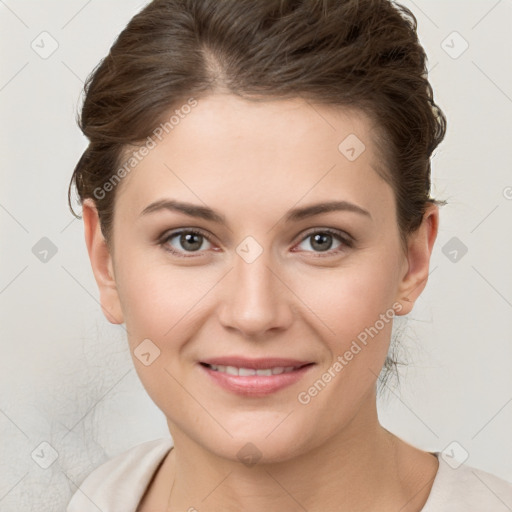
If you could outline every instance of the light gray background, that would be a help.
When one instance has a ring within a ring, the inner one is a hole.
[[[0,437],[3,441],[0,456],[0,511],[60,511],[83,478],[104,460],[142,441],[168,435],[164,417],[143,390],[130,359],[123,327],[110,325],[102,314],[84,240],[82,222],[73,218],[66,205],[68,180],[86,142],[75,123],[84,79],[105,55],[119,32],[145,2],[133,0],[0,0],[0,174],[0,215],[1,237],[0,266],[1,348]],[[410,366],[401,372],[401,389],[390,388],[378,408],[383,425],[410,443],[427,450],[469,452],[467,463],[512,481],[512,234],[512,152],[511,145],[512,85],[512,0],[448,1],[417,0],[403,2],[418,18],[420,38],[429,56],[430,77],[437,101],[448,117],[448,134],[433,158],[434,196],[450,203],[441,209],[441,223],[427,287],[408,319],[404,349]],[[57,253],[44,263],[31,250],[45,236],[57,247]],[[455,236],[469,251],[455,262],[443,253],[443,248]],[[48,52],[52,40],[39,34],[46,30],[59,45],[52,55],[43,59],[30,45]],[[47,470],[38,465],[51,457],[51,448],[41,442],[48,442],[59,456]],[[452,32],[456,31],[469,43],[468,49],[456,58],[464,43]]]

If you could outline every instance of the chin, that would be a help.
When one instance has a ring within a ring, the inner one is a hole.
[[[290,460],[302,453],[295,440],[291,438],[275,437],[277,438],[272,440],[264,439],[256,439],[250,435],[246,437],[238,437],[228,442],[213,445],[207,447],[211,452],[218,456],[232,461],[239,462],[250,468],[255,465],[282,463]]]
[[[232,439],[225,433],[204,437],[204,429],[200,435],[201,439],[196,439],[205,449],[218,456],[229,460],[241,462],[249,467],[255,464],[268,464],[285,462],[307,451],[307,435],[304,429],[304,423],[295,419],[288,418],[281,423],[285,415],[281,416],[277,422],[275,416],[265,418],[261,412],[253,416],[260,418],[249,421],[246,414],[244,422],[239,418],[235,421],[225,423],[226,429],[233,435]],[[314,431],[310,437],[314,438]],[[303,442],[297,441],[302,438]]]

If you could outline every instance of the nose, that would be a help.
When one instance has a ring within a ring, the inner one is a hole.
[[[250,263],[236,253],[234,260],[234,267],[224,280],[223,301],[219,311],[219,320],[226,329],[238,331],[244,338],[259,339],[268,338],[269,334],[285,330],[290,326],[293,320],[293,310],[292,306],[293,294],[286,282],[285,276],[281,275],[278,269],[273,268],[269,252],[265,250],[258,258]]]

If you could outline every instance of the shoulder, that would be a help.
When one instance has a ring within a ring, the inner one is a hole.
[[[439,462],[439,468],[433,484],[429,498],[421,512],[486,512],[491,510],[495,512],[510,512],[512,508],[512,483],[486,471],[464,464],[460,465],[440,452],[436,452]]]
[[[96,512],[100,510],[104,512],[134,512],[158,466],[173,445],[172,438],[162,438],[139,444],[108,460],[98,467],[86,477],[73,495],[65,512]]]

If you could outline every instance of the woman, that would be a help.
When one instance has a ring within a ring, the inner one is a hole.
[[[376,410],[377,379],[394,365],[388,354],[394,315],[408,315],[425,286],[439,221],[438,201],[430,197],[430,157],[445,135],[446,119],[435,103],[426,74],[426,57],[416,35],[416,21],[410,10],[385,0],[344,1],[314,0],[155,0],[132,19],[87,83],[80,127],[91,142],[76,166],[72,181],[82,203],[86,242],[104,313],[110,322],[125,325],[135,368],[148,394],[165,415],[172,438],[151,441],[135,447],[95,469],[72,498],[67,512],[232,511],[392,511],[413,512],[511,510],[512,484],[469,466],[450,463],[437,452],[426,452],[403,441],[380,425]]]

